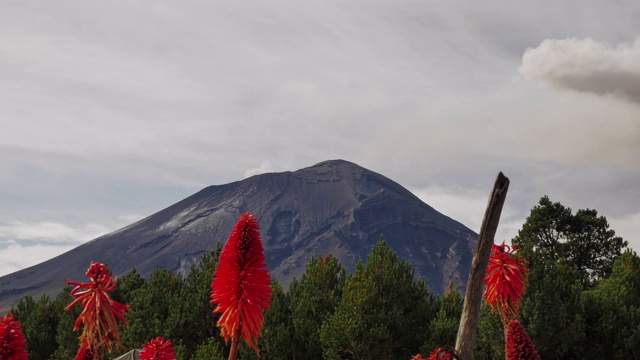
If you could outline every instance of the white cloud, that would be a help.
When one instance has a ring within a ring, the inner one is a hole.
[[[51,221],[32,222],[22,221],[14,221],[0,225],[0,276],[40,263],[72,249],[82,244],[123,227],[141,219],[141,215],[128,214],[118,216],[114,219],[103,224],[91,223],[79,226],[75,226]]]
[[[77,245],[72,245],[50,244],[44,243],[32,245],[21,245],[15,242],[9,241],[6,247],[0,248],[0,276],[2,276],[40,263],[47,260],[56,255],[61,254],[74,248]]]
[[[547,39],[541,42],[539,46],[527,49],[524,53],[519,71],[525,78],[547,84],[560,89],[591,93],[599,95],[608,95],[635,102],[640,104],[640,37],[631,43],[622,43],[614,46],[588,38],[584,39],[571,38],[563,39]]]
[[[270,161],[263,161],[260,165],[259,167],[249,169],[244,172],[244,177],[245,179],[249,177],[261,174],[275,171]]]
[[[61,223],[53,222],[34,222],[36,223],[18,221],[14,221],[0,226],[0,239],[15,240],[24,240],[44,242],[49,244],[62,243],[80,244],[105,234],[111,230],[109,227],[99,224],[90,224],[80,227],[72,227]]]

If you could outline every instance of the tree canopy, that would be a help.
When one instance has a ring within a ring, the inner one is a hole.
[[[411,267],[381,239],[353,274],[347,274],[338,260],[330,255],[309,255],[309,261],[302,277],[287,284],[272,283],[272,303],[265,315],[265,324],[257,345],[263,360],[280,359],[409,359],[420,352],[425,357],[436,347],[454,345],[462,304],[461,293],[451,285],[444,295],[427,292],[425,280],[415,278]],[[578,210],[574,215],[569,208],[542,197],[513,241],[529,267],[526,291],[519,320],[526,329],[542,359],[579,359],[640,358],[640,258],[635,252],[624,249],[627,244],[610,229],[606,219],[594,210]],[[209,301],[210,287],[221,250],[221,246],[202,256],[185,277],[159,268],[147,280],[134,269],[118,281],[112,299],[128,304],[132,309],[127,315],[128,326],[121,328],[123,346],[114,353],[114,357],[159,336],[172,341],[177,359],[225,359],[229,351],[216,326],[217,318]],[[30,359],[71,359],[78,350],[78,333],[71,330],[79,309],[63,310],[71,300],[68,287],[56,299],[24,297],[12,311],[22,324],[27,341]],[[473,358],[480,360],[504,358],[504,332],[499,316],[483,305]],[[259,359],[254,351],[243,344],[240,349],[241,359]]]
[[[614,262],[619,256],[628,243],[621,238],[615,235],[615,231],[609,228],[609,224],[604,216],[598,216],[597,210],[589,209],[582,209],[573,214],[571,209],[557,202],[553,202],[545,195],[532,210],[513,242],[518,248],[519,254],[523,255],[532,263],[539,261],[546,263],[563,263],[574,269],[588,281],[606,277],[610,274]]]

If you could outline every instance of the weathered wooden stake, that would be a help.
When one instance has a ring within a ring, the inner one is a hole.
[[[481,307],[485,274],[492,246],[509,185],[509,179],[500,172],[497,177],[485,212],[478,239],[477,249],[472,261],[459,328],[456,341],[456,351],[462,360],[472,360],[473,348],[475,343],[476,331]]]

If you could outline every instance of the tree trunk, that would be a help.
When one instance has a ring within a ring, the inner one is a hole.
[[[472,261],[459,328],[456,341],[456,351],[462,360],[472,360],[477,327],[481,306],[484,287],[484,282],[485,274],[492,246],[509,185],[509,179],[500,172],[497,177],[485,212],[478,239],[478,243],[476,252]]]

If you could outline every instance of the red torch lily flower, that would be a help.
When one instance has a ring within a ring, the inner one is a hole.
[[[22,325],[20,322],[14,320],[14,314],[9,314],[4,317],[0,317],[0,359],[7,360],[28,360],[28,355],[26,349],[27,347],[24,334],[20,329]]]
[[[485,296],[488,305],[493,309],[499,311],[502,320],[505,325],[511,320],[516,319],[519,313],[520,307],[520,302],[525,292],[525,278],[528,271],[526,267],[526,262],[521,258],[513,255],[516,249],[512,249],[504,243],[501,245],[492,245],[492,255],[489,259],[489,264],[486,271],[486,277],[484,282],[487,286]]]
[[[88,343],[85,341],[83,341],[80,347],[74,360],[94,360],[95,356],[95,354],[92,350],[88,348]]]
[[[411,360],[452,360],[453,356],[452,351],[441,347],[437,347],[437,348],[433,350],[428,358],[423,358],[421,354],[419,354],[412,356]]]
[[[528,334],[522,325],[516,320],[512,320],[508,326],[506,341],[506,360],[541,360]]]
[[[245,342],[258,353],[259,351],[255,345],[264,323],[263,310],[268,310],[271,296],[270,278],[266,265],[258,223],[253,213],[243,213],[240,217],[220,255],[219,265],[214,274],[214,279],[212,283],[211,304],[217,304],[213,314],[222,314],[216,325],[221,328],[221,334],[227,342],[232,338],[232,345],[229,359],[236,359],[240,335],[244,338]]]
[[[80,323],[84,325],[80,340],[87,350],[94,354],[99,352],[100,348],[107,346],[110,352],[113,344],[118,346],[120,337],[117,320],[127,324],[124,315],[130,308],[111,299],[107,293],[115,289],[117,279],[113,279],[108,272],[105,265],[92,261],[86,274],[92,281],[84,283],[66,280],[67,284],[77,286],[70,292],[71,296],[78,297],[64,309],[69,310],[81,302],[83,309],[74,326],[74,331],[80,328]]]
[[[161,337],[156,338],[151,340],[147,343],[142,346],[143,350],[140,354],[140,360],[175,360],[174,349],[171,347],[172,343],[170,340],[166,340]]]
[[[452,360],[452,355],[450,350],[440,347],[438,347],[431,352],[429,357],[425,360]]]

